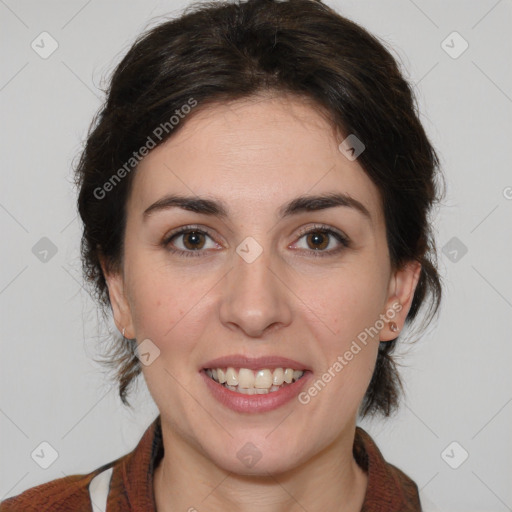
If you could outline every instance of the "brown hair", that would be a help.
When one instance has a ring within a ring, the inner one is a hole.
[[[419,120],[418,108],[411,87],[403,77],[393,57],[379,41],[360,26],[340,15],[318,0],[250,0],[246,2],[212,2],[192,4],[180,18],[164,22],[140,36],[114,71],[109,86],[105,103],[93,121],[76,172],[76,182],[79,188],[78,209],[83,222],[82,251],[83,271],[106,315],[109,308],[108,290],[99,260],[100,250],[110,271],[122,269],[126,206],[136,162],[133,157],[151,138],[155,145],[163,143],[186,123],[187,117],[174,126],[169,118],[192,99],[196,102],[195,112],[207,105],[244,98],[265,91],[296,94],[314,101],[343,133],[356,135],[367,147],[357,160],[379,190],[383,204],[391,263],[395,270],[411,259],[420,262],[423,268],[406,322],[415,318],[422,304],[428,309],[425,322],[429,322],[437,311],[441,300],[441,283],[436,268],[436,257],[429,217],[430,211],[439,198],[439,161]],[[401,384],[392,355],[397,339],[380,343],[376,368],[360,409],[361,416],[378,412],[388,416],[397,407]],[[106,362],[115,367],[120,397],[126,406],[129,387],[141,371],[140,362],[134,355],[136,340],[116,340]]]

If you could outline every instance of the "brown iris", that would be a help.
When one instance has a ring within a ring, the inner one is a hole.
[[[326,233],[318,232],[312,232],[307,235],[307,241],[309,246],[316,250],[323,249],[328,246],[328,236]],[[319,247],[313,245],[317,245],[318,244],[322,245]],[[310,242],[312,242],[313,246],[311,244],[310,246]]]
[[[190,231],[183,235],[183,242],[184,246],[188,249],[193,250],[201,249],[204,243],[204,233],[196,231]],[[202,240],[203,244],[200,244]]]

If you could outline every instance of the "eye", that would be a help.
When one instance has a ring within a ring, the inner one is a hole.
[[[196,257],[208,255],[206,249],[215,249],[219,247],[208,230],[191,225],[182,227],[170,233],[164,240],[162,244],[169,252],[188,257]],[[304,239],[306,246],[301,248],[315,257],[320,256],[330,256],[338,253],[350,246],[350,241],[343,233],[323,225],[317,225],[304,229],[299,234],[299,240]],[[211,242],[209,248],[207,244],[208,238]]]
[[[307,228],[300,232],[300,239],[304,239],[306,247],[301,247],[304,249],[312,253],[312,256],[327,256],[335,254],[350,246],[349,239],[345,235],[338,231],[322,225],[316,225],[311,228]]]
[[[162,243],[164,247],[172,253],[175,253],[186,256],[201,256],[205,255],[205,249],[217,248],[217,244],[213,240],[209,232],[196,226],[186,226],[169,234]],[[212,241],[212,243],[209,248],[206,244],[208,238]]]

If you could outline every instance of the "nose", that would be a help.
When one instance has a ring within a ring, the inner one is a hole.
[[[222,323],[232,329],[240,329],[246,337],[260,337],[272,329],[277,329],[290,325],[292,318],[292,311],[290,305],[292,295],[287,287],[283,269],[273,257],[269,250],[264,250],[255,260],[249,263],[236,253],[234,255],[234,268],[226,275],[227,279],[220,308],[220,316]]]

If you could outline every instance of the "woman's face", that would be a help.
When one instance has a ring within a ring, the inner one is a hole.
[[[377,189],[356,160],[349,159],[338,147],[341,141],[314,107],[293,97],[247,99],[196,112],[172,138],[149,153],[137,168],[127,206],[123,273],[107,276],[117,326],[140,345],[143,374],[162,417],[163,427],[200,459],[235,473],[279,472],[298,466],[334,443],[352,437],[357,412],[374,371],[379,341],[396,338],[387,321],[403,326],[420,270],[413,264],[398,272],[391,271],[382,206]],[[294,383],[279,384],[293,375],[286,368],[306,373]],[[228,379],[231,389],[211,378],[208,367],[219,380]],[[189,208],[170,199],[189,198]],[[331,203],[313,197],[340,196]]]

